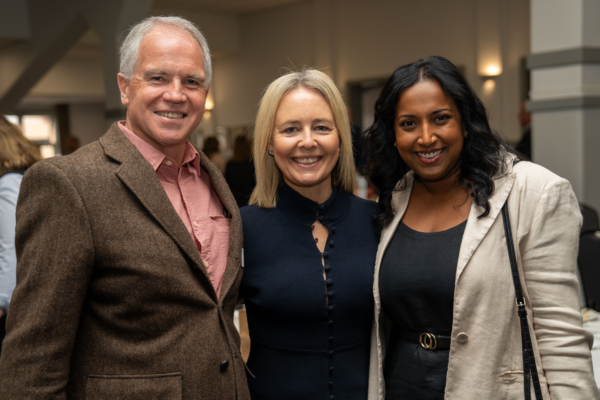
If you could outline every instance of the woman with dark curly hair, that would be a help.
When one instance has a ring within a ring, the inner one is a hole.
[[[374,285],[375,307],[369,394],[369,400],[396,399],[523,399],[525,393],[539,399],[600,399],[592,371],[590,348],[594,338],[582,328],[576,270],[578,235],[582,219],[575,196],[568,182],[540,166],[520,160],[503,147],[498,136],[490,128],[484,107],[458,69],[443,57],[432,57],[398,68],[389,79],[376,103],[374,124],[367,132],[370,149],[370,181],[380,192],[377,226],[382,230],[377,256]],[[534,357],[523,357],[523,348],[530,347]],[[514,247],[509,257],[508,246],[513,243]]]

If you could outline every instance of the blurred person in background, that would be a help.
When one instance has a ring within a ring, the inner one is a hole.
[[[223,174],[225,174],[226,162],[224,156],[220,153],[219,146],[219,141],[214,137],[210,137],[205,140],[204,145],[202,151],[208,158],[219,170]]]
[[[41,159],[39,148],[25,137],[19,127],[9,122],[4,116],[0,114],[0,346],[6,333],[5,328],[6,318],[11,298],[16,282],[16,262],[15,241],[16,207],[21,181],[25,170]]]
[[[247,205],[251,194],[256,185],[256,181],[254,164],[251,160],[251,149],[247,139],[243,135],[236,138],[234,146],[234,151],[232,159],[227,163],[225,171],[225,179],[229,185],[230,189],[236,200],[239,208]]]
[[[254,157],[257,185],[250,199],[250,205],[241,209],[244,238],[245,267],[241,290],[246,306],[251,344],[248,366],[254,375],[248,380],[252,400],[292,399],[324,399],[367,400],[370,330],[373,312],[372,279],[378,238],[371,225],[377,204],[353,195],[355,175],[349,119],[341,95],[332,80],[320,71],[308,69],[283,75],[269,85],[260,103],[254,136]]]

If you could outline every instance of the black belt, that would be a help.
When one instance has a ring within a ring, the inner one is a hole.
[[[449,349],[451,342],[451,336],[443,336],[425,332],[421,333],[415,333],[404,330],[395,326],[393,330],[397,337],[405,341],[412,343],[421,345],[425,349],[429,350],[444,349]]]

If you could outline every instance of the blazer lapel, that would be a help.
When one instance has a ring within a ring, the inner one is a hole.
[[[392,205],[395,212],[392,222],[382,230],[380,242],[378,248],[375,267],[375,277],[379,276],[379,271],[382,259],[389,244],[406,210],[412,189],[414,174],[412,170],[406,174],[406,176],[397,184],[396,189],[405,183],[406,187],[403,191],[395,193],[392,200]],[[378,279],[375,279],[374,284],[375,287],[378,291]]]
[[[106,134],[100,138],[100,142],[108,156],[121,164],[116,173],[117,177],[122,181],[181,249],[193,262],[195,267],[206,276],[210,282],[210,279],[193,240],[174,208],[150,164],[120,130],[115,122]]]
[[[208,172],[212,188],[219,198],[223,206],[231,218],[229,245],[226,268],[223,278],[220,295],[220,300],[224,299],[226,295],[231,288],[236,279],[239,269],[239,260],[241,256],[241,249],[243,245],[241,216],[236,201],[231,193],[228,185],[220,171],[216,168],[199,149],[200,159],[200,164],[203,169]]]
[[[515,176],[512,171],[512,167],[508,165],[506,174],[500,178],[494,179],[495,189],[493,196],[489,199],[490,207],[490,212],[486,217],[478,218],[483,210],[474,203],[472,204],[466,227],[464,232],[459,255],[455,283],[457,283],[462,273],[471,257],[479,245],[490,229],[500,212],[514,184]]]

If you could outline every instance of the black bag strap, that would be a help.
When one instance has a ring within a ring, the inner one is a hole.
[[[524,388],[525,400],[531,400],[530,383],[530,376],[533,383],[536,400],[543,400],[531,339],[529,329],[527,318],[527,313],[523,297],[516,257],[512,236],[507,199],[502,208],[502,215],[506,240],[515,290],[518,313],[520,320],[523,356]]]

